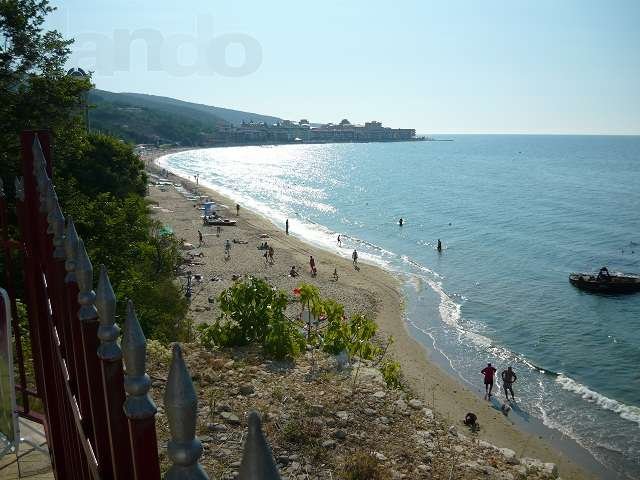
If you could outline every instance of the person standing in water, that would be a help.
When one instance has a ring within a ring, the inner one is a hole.
[[[341,237],[341,236],[339,233],[337,239],[338,246],[342,246]]]
[[[357,266],[358,258],[358,254],[355,248],[352,254],[353,265],[356,266]]]
[[[515,398],[512,387],[513,383],[517,380],[517,376],[513,370],[511,366],[501,372],[501,377],[503,381],[504,388],[507,401],[509,400],[509,393],[511,393],[512,401],[515,401]]]
[[[239,216],[240,205],[238,204],[236,204],[236,215]]]
[[[399,226],[403,226],[403,219],[402,216],[399,220]]]
[[[492,390],[494,382],[494,376],[497,370],[497,369],[493,367],[491,363],[488,363],[486,368],[482,369],[480,373],[484,375],[484,379],[485,389],[487,397],[490,397],[492,394]]]
[[[440,252],[442,251],[442,246],[441,241],[442,240],[438,239],[437,244],[437,251]]]
[[[289,221],[287,218],[285,224],[285,229],[286,235],[289,235]]]

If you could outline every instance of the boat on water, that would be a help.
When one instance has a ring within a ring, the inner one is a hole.
[[[571,273],[569,276],[570,283],[578,288],[588,291],[606,293],[630,293],[640,291],[640,275],[626,274],[616,272],[611,274],[606,267],[602,267],[598,273]]]

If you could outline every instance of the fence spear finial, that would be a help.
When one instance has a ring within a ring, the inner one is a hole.
[[[23,177],[16,177],[14,182],[15,194],[17,200],[21,202],[25,201],[24,200],[24,182]]]
[[[168,454],[173,463],[165,476],[165,480],[180,480],[186,478],[193,480],[208,480],[208,477],[198,462],[200,456],[202,452],[202,444],[195,436],[197,412],[197,396],[189,373],[184,362],[180,345],[176,342],[173,346],[173,354],[165,391],[164,402],[172,438],[168,441]]]
[[[64,247],[66,256],[65,267],[66,272],[65,283],[69,283],[76,282],[76,275],[75,271],[76,267],[76,260],[78,249],[78,242],[79,240],[75,225],[71,216],[67,216],[67,222],[64,239]]]
[[[122,358],[122,352],[117,343],[120,329],[115,322],[116,297],[109,279],[106,267],[101,264],[99,279],[95,297],[95,304],[98,314],[100,324],[98,330],[97,335],[100,341],[97,351],[98,357],[107,361],[114,361]]]
[[[65,219],[56,197],[51,213],[47,217],[51,231],[53,234],[53,244],[54,248],[53,257],[58,260],[65,259],[64,236]]]
[[[93,268],[85,247],[83,239],[79,239],[78,244],[78,251],[76,259],[76,276],[79,289],[78,300],[80,307],[78,314],[80,321],[92,322],[97,320],[97,311],[94,304],[96,294],[93,290]]]
[[[34,133],[34,139],[32,145],[32,151],[34,166],[34,174],[37,167],[42,166],[46,166],[46,162],[40,141],[39,142],[39,137],[37,133]]]
[[[145,370],[146,354],[146,338],[137,317],[132,300],[128,300],[127,307],[127,315],[124,325],[122,341],[122,346],[125,368],[124,386],[127,396],[124,406],[125,415],[131,419],[143,419],[151,417],[156,413],[157,409],[155,404],[148,394],[149,389],[151,385],[151,381]]]
[[[4,183],[1,177],[0,180],[0,197],[5,197],[4,187]]]
[[[248,434],[245,442],[242,461],[240,467],[238,480],[280,480],[280,476],[274,461],[271,449],[268,444],[261,427],[261,422],[259,414],[255,411],[251,411],[248,416]]]

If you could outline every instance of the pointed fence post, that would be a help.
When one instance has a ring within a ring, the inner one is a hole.
[[[64,232],[65,221],[55,191],[50,181],[47,197],[47,219],[48,227],[47,232],[52,234],[52,254],[49,255],[50,259],[47,277],[47,288],[52,309],[52,319],[59,343],[55,341],[54,346],[58,351],[64,365],[62,381],[68,384],[69,390],[62,386],[63,407],[65,414],[69,451],[72,463],[71,471],[73,478],[81,480],[88,473],[84,459],[81,436],[84,432],[79,432],[74,419],[73,411],[78,409],[67,393],[69,391],[73,396],[77,396],[77,381],[71,333],[71,326],[69,321],[66,291],[64,284],[65,272],[65,265]]]
[[[14,185],[16,200],[20,202],[24,202],[24,179],[21,177],[16,177],[14,183]]]
[[[93,427],[94,446],[95,448],[99,472],[104,480],[112,480],[114,476],[109,437],[100,363],[97,354],[98,346],[98,314],[94,304],[96,295],[93,289],[93,268],[82,239],[79,239],[77,252],[75,272],[79,290],[78,297],[79,308],[78,315],[81,325],[81,332],[83,351],[91,409],[91,416]]]
[[[124,325],[122,343],[125,367],[124,386],[127,396],[124,406],[124,411],[129,421],[129,435],[132,452],[135,480],[160,480],[160,474],[155,423],[156,406],[148,393],[151,385],[151,381],[145,370],[146,356],[146,339],[135,312],[133,304],[130,299],[127,304],[127,315]]]
[[[171,434],[171,438],[168,443],[168,456],[173,462],[165,477],[165,480],[208,480],[208,476],[198,462],[202,452],[202,444],[195,436],[197,413],[197,396],[189,373],[184,362],[180,345],[176,342],[173,346],[171,366],[167,380],[164,402]]]
[[[83,352],[81,324],[78,320],[78,314],[79,306],[77,300],[79,292],[76,275],[76,259],[78,254],[79,238],[72,218],[68,216],[64,240],[65,260],[65,267],[66,275],[64,279],[68,312],[68,321],[70,326],[71,342],[73,346],[73,353],[77,386],[77,395],[78,405],[81,415],[84,432],[91,444],[95,444],[93,433],[93,426],[91,422],[91,407]]]
[[[49,301],[45,280],[45,266],[49,264],[52,251],[47,248],[49,243],[45,233],[47,225],[36,185],[34,155],[44,157],[42,150],[34,148],[35,132],[22,132],[21,137],[21,145],[22,167],[24,179],[24,201],[17,204],[20,217],[20,225],[25,248],[24,262],[25,270],[27,308],[33,345],[34,365],[39,394],[42,399],[46,421],[46,432],[54,470],[59,478],[71,478],[68,434],[68,422],[64,420],[63,395],[61,382],[63,373],[57,357],[54,331],[50,320]]]
[[[280,480],[281,478],[273,458],[272,452],[262,430],[260,416],[256,411],[250,411],[248,418],[248,434],[245,442],[242,461],[240,467],[238,480]]]
[[[111,454],[114,476],[117,480],[130,480],[132,475],[132,458],[129,440],[128,423],[123,410],[125,398],[122,352],[117,341],[120,333],[120,329],[115,322],[116,298],[107,273],[106,267],[101,265],[100,273],[95,303],[97,308],[100,324],[97,335],[100,340],[100,344],[97,351],[100,362],[101,375],[110,441]]]

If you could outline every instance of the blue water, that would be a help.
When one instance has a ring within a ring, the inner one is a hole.
[[[619,478],[640,478],[640,294],[619,296],[592,295],[573,288],[566,279],[571,271],[593,271],[606,264],[611,271],[640,272],[640,137],[574,136],[455,136],[453,142],[426,142],[240,147],[183,152],[162,158],[162,165],[182,175],[200,174],[200,180],[281,224],[289,217],[293,233],[348,257],[355,247],[363,258],[396,272],[405,284],[407,322],[416,338],[438,354],[462,380],[478,390],[482,380],[478,370],[489,360],[501,369],[512,364],[519,377],[515,387],[521,417],[531,416],[579,443]],[[346,236],[343,249],[336,246],[337,232]],[[442,254],[434,250],[438,237],[445,245]],[[396,224],[401,216],[406,222],[402,228]]]

